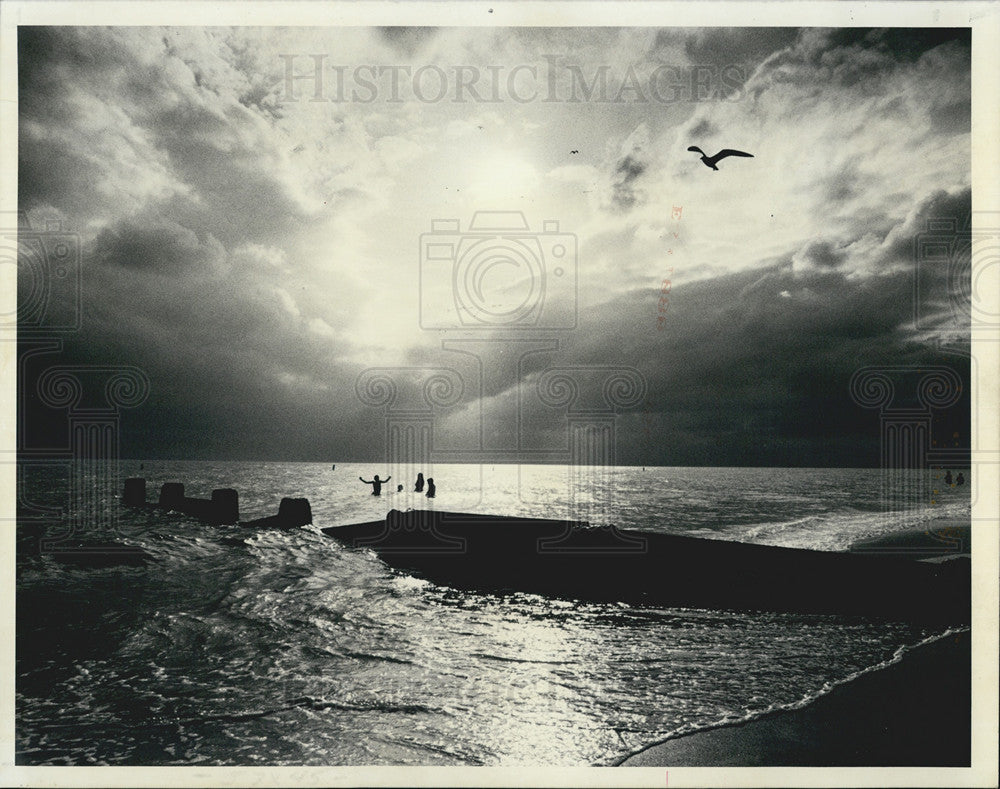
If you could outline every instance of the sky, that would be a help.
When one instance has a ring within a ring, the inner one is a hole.
[[[67,408],[39,395],[40,381],[54,364],[102,373],[117,365],[140,369],[149,382],[146,398],[119,411],[122,457],[340,461],[385,459],[387,420],[419,410],[431,414],[438,458],[566,460],[568,425],[583,417],[612,420],[616,463],[641,465],[878,466],[880,413],[851,399],[851,378],[861,367],[950,367],[963,383],[970,377],[966,325],[952,308],[955,267],[923,255],[929,227],[966,226],[971,208],[970,35],[962,29],[630,28],[37,28],[19,28],[19,208],[48,251],[59,233],[71,239],[72,273],[46,291],[44,312],[32,313],[31,279],[20,276],[22,448],[65,442]],[[957,403],[935,412],[935,440],[969,447],[969,386]],[[690,146],[751,152],[705,168]],[[396,388],[395,401],[380,399],[386,379]]]

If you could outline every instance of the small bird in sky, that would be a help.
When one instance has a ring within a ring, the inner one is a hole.
[[[696,146],[690,146],[687,150],[701,154],[701,161],[708,167],[717,171],[719,168],[715,165],[723,159],[730,156],[736,156],[753,158],[752,154],[732,149],[723,149],[715,155],[711,157],[707,156],[701,149]]]

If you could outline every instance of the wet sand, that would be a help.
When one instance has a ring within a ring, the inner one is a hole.
[[[773,713],[748,723],[698,732],[657,744],[620,762],[625,766],[968,766],[970,762],[971,680],[971,646],[968,632],[946,637],[907,653],[899,663],[861,676],[801,709]]]

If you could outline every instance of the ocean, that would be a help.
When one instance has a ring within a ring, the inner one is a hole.
[[[774,709],[799,706],[945,632],[920,625],[837,616],[637,607],[521,595],[497,596],[450,589],[392,570],[371,552],[348,549],[319,531],[323,527],[380,519],[391,509],[419,508],[556,518],[577,517],[648,531],[824,550],[842,550],[858,539],[919,526],[930,518],[969,519],[969,485],[948,488],[935,470],[919,480],[933,497],[884,513],[881,472],[869,469],[649,468],[580,469],[540,465],[445,465],[420,470],[437,482],[435,500],[412,491],[417,468],[342,463],[128,461],[121,462],[120,476],[145,476],[151,501],[164,482],[184,482],[186,495],[207,498],[213,488],[236,487],[243,520],[274,514],[285,495],[310,499],[314,525],[286,532],[206,525],[179,513],[119,507],[112,494],[100,506],[113,515],[113,537],[141,547],[154,558],[147,566],[83,569],[59,563],[37,549],[40,536],[55,533],[58,512],[72,507],[68,467],[24,465],[19,473],[17,549],[16,762],[27,765],[548,765],[605,765],[675,734],[754,718]],[[392,472],[380,498],[357,478]]]

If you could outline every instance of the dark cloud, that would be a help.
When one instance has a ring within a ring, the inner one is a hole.
[[[608,199],[611,209],[619,211],[628,211],[640,205],[646,197],[637,184],[641,177],[649,168],[650,162],[649,139],[649,130],[645,124],[640,124],[623,143],[618,156],[611,165],[610,188]]]
[[[710,137],[718,133],[719,129],[716,125],[706,118],[702,118],[693,125],[687,133],[692,139]]]
[[[34,117],[43,111],[53,122],[69,122],[77,116],[76,109],[72,104],[60,100],[65,90],[63,76],[58,70],[50,67],[50,60],[56,56],[68,57],[76,53],[77,49],[73,45],[73,37],[60,28],[22,26],[17,28],[18,38],[18,76],[19,108],[23,117]]]
[[[170,360],[168,347],[155,355],[134,343],[93,345],[93,334],[68,338],[63,354],[33,357],[25,367],[26,381],[21,396],[28,422],[27,445],[63,447],[67,430],[65,410],[45,407],[34,394],[32,384],[50,364],[135,365],[143,369],[153,382],[149,397],[138,407],[119,411],[122,457],[162,458],[292,460],[373,459],[371,436],[381,434],[380,413],[359,403],[352,387],[360,368],[332,369],[323,377],[330,387],[325,390],[292,389],[277,382],[252,354],[230,351],[234,358],[228,363],[211,347],[203,356],[190,355],[178,344],[173,347],[176,357]]]
[[[809,30],[797,46],[779,52],[766,61],[765,68],[773,74],[777,81],[804,86],[823,83],[841,87],[853,87],[866,93],[878,93],[881,86],[881,79],[895,68],[897,61],[888,53],[881,49],[864,47],[858,44],[847,46],[833,46],[821,31]]]
[[[732,64],[745,67],[748,71],[774,52],[790,45],[796,40],[799,29],[778,27],[760,28],[669,28],[658,30],[651,44],[648,55],[653,60],[676,65],[676,49],[681,48],[691,65],[718,67]]]
[[[220,270],[224,261],[225,251],[220,243],[210,234],[203,240],[193,231],[177,224],[154,217],[149,219],[131,218],[101,231],[96,240],[94,257],[103,264],[118,267],[149,269],[162,274],[176,275],[189,272],[206,273]]]
[[[25,210],[45,203],[73,218],[95,213],[120,214],[158,203],[172,221],[213,234],[225,244],[272,236],[305,220],[311,209],[302,205],[302,190],[272,135],[275,116],[260,106],[269,104],[258,75],[247,75],[235,65],[242,58],[215,40],[171,31],[74,28],[66,29],[30,28],[21,30],[21,133],[19,139],[19,202]]]
[[[638,160],[635,156],[628,154],[618,161],[614,169],[612,188],[612,201],[615,206],[621,209],[631,209],[639,202],[640,198],[634,184],[639,177],[646,171],[646,164]]]
[[[887,235],[883,248],[883,260],[888,263],[897,262],[913,265],[917,259],[917,241],[930,235],[939,235],[942,228],[951,228],[952,234],[966,230],[970,227],[971,215],[971,189],[966,188],[952,191],[938,190],[927,196],[916,205],[903,222]]]
[[[701,65],[734,64],[756,64],[777,50],[783,49],[793,43],[798,33],[797,28],[767,27],[760,28],[709,28],[697,29],[687,34],[684,43],[686,54],[692,63]]]
[[[971,99],[960,97],[949,103],[937,104],[930,113],[933,130],[938,133],[948,135],[970,134],[971,126]]]
[[[822,181],[816,198],[817,208],[825,207],[829,209],[838,207],[864,193],[867,188],[873,185],[873,178],[862,172],[860,157],[855,157],[846,161],[837,169],[829,173]]]
[[[154,384],[148,400],[136,409],[122,412],[122,451],[126,456],[163,457],[176,456],[301,459],[368,455],[365,442],[357,430],[377,417],[359,403],[352,387],[361,367],[341,360],[353,350],[348,340],[317,331],[311,321],[299,313],[290,295],[278,290],[252,266],[231,256],[222,267],[214,257],[220,249],[211,239],[198,239],[182,228],[166,226],[147,228],[123,222],[100,239],[84,262],[82,328],[67,338],[57,363],[80,365],[133,365],[143,370]],[[31,441],[40,442],[52,429],[65,431],[65,413],[44,407],[32,394],[34,378],[53,358],[42,356],[21,381],[22,400],[28,410]],[[134,255],[155,255],[155,260],[137,263]],[[213,265],[192,266],[200,259],[210,259]]]
[[[846,258],[846,252],[842,249],[837,248],[833,243],[825,240],[817,240],[809,243],[797,254],[797,260],[807,266],[822,269],[832,269],[838,267]]]
[[[665,332],[655,330],[657,294],[638,290],[585,313],[581,330],[558,351],[543,359],[544,365],[572,368],[581,391],[589,380],[605,379],[608,363],[638,367],[649,387],[645,399],[619,416],[618,460],[622,463],[749,465],[878,466],[880,441],[878,414],[859,407],[850,397],[850,379],[864,365],[947,365],[967,382],[969,364],[898,332],[909,317],[910,273],[899,272],[873,283],[861,283],[839,275],[794,276],[787,268],[747,272],[675,288]],[[565,448],[567,413],[537,404],[538,369],[521,378],[520,388],[486,403],[485,425],[507,425],[509,441],[517,423],[518,403],[525,442],[535,449]],[[968,400],[940,413],[934,430],[968,432]],[[639,417],[644,410],[653,424],[652,436],[647,440]],[[640,313],[650,318],[637,323]]]
[[[941,86],[923,91],[917,98],[923,105],[933,131],[945,135],[970,134],[971,127],[971,47],[955,40],[929,51],[921,57],[916,66],[925,72],[939,75]],[[949,140],[941,144],[955,144]]]
[[[123,413],[123,453],[151,456],[250,457],[300,457],[340,447],[357,457],[366,454],[351,425],[367,423],[352,388],[359,364],[344,361],[354,346],[326,322],[350,307],[350,283],[339,282],[345,304],[307,306],[309,293],[300,289],[301,262],[290,265],[280,244],[283,230],[301,227],[309,212],[302,207],[303,183],[297,181],[281,146],[293,147],[267,114],[245,96],[260,96],[258,79],[240,69],[253,63],[252,48],[237,40],[235,49],[208,31],[84,28],[20,29],[19,205],[43,220],[54,213],[80,235],[82,250],[81,330],[64,338],[60,365],[133,365],[147,372],[154,389],[142,407]],[[35,375],[55,358],[40,356],[38,365],[28,365],[20,384],[32,441],[65,432],[64,413],[44,407],[35,394]],[[346,175],[330,193],[331,203],[355,186]]]
[[[353,386],[364,364],[342,327],[356,308],[349,276],[329,277],[336,305],[308,310],[314,272],[285,257],[281,241],[309,224],[314,181],[337,212],[366,198],[370,173],[351,170],[368,141],[349,118],[323,126],[324,135],[295,137],[282,123],[267,82],[258,76],[251,39],[228,44],[175,32],[48,28],[21,30],[20,201],[25,209],[51,207],[91,230],[84,257],[84,326],[66,339],[59,363],[135,364],[154,379],[154,390],[142,407],[123,413],[124,455],[311,459],[372,458],[382,450],[370,437],[383,435],[379,412],[360,403]],[[560,336],[560,348],[512,366],[509,349],[497,342],[483,370],[512,369],[515,383],[489,375],[480,387],[475,363],[427,345],[410,350],[412,364],[455,366],[470,384],[440,435],[469,441],[482,409],[497,441],[514,440],[519,389],[533,392],[540,375],[553,364],[595,370],[610,363],[640,368],[650,388],[646,401],[621,416],[620,462],[788,465],[878,465],[878,415],[852,403],[848,386],[852,372],[864,364],[949,364],[968,381],[968,361],[946,355],[926,341],[924,323],[935,329],[949,322],[956,261],[922,256],[923,240],[941,230],[932,221],[954,219],[951,239],[965,227],[971,206],[969,189],[942,189],[916,205],[903,222],[897,219],[906,194],[881,213],[857,208],[884,196],[860,159],[832,160],[802,191],[806,207],[831,216],[821,235],[793,245],[771,263],[732,275],[716,272],[752,261],[699,260],[687,271],[710,270],[714,277],[673,287],[664,331],[656,331],[658,291],[642,286],[665,258],[655,219],[629,215],[655,191],[665,158],[642,123],[601,162],[605,206],[623,215],[582,241],[581,257],[616,273],[615,287],[597,294],[580,310],[578,330]],[[968,130],[968,37],[937,32],[775,30],[684,31],[679,40],[692,61],[756,63],[775,53],[754,78],[759,90],[798,84],[794,97],[821,97],[839,84],[846,107],[859,95],[901,118],[944,136]],[[537,402],[522,424],[538,447],[557,447],[566,414]],[[60,414],[41,406],[31,389],[44,358],[20,380],[34,435],[63,430]],[[428,28],[381,29],[380,38],[403,54],[419,51],[435,34]],[[717,122],[697,113],[685,124],[677,118],[682,147],[718,133]],[[968,401],[964,400],[940,418],[968,436]],[[312,240],[308,255],[340,255],[337,238]],[[330,172],[312,173],[298,163],[334,159]],[[693,174],[713,176],[685,154],[674,158]],[[645,408],[651,416],[654,438],[643,438],[638,415]],[[942,79],[894,83],[888,76],[943,75]],[[781,105],[789,114],[801,111],[794,99]]]
[[[94,188],[104,178],[99,163],[81,159],[75,152],[55,140],[37,139],[28,141],[23,134],[19,143],[18,166],[18,204],[26,211],[38,205],[49,205],[68,212],[76,207],[78,198]]]
[[[925,53],[937,47],[950,42],[967,47],[971,46],[971,28],[842,28],[831,32],[830,39],[835,46],[848,46],[853,45],[883,49],[899,61],[908,62],[916,61]]]
[[[898,272],[871,282],[859,282],[838,274],[793,275],[788,269],[750,272],[674,288],[666,331],[656,332],[650,320],[644,332],[616,317],[631,312],[638,301],[649,316],[656,315],[656,293],[633,293],[586,317],[588,343],[576,350],[577,363],[628,355],[645,374],[649,383],[648,409],[661,416],[653,462],[676,464],[707,462],[724,465],[879,465],[879,432],[877,416],[857,406],[850,398],[850,378],[857,369],[868,364],[922,365],[946,364],[968,381],[967,361],[955,359],[898,330],[911,319],[912,272]],[[963,435],[967,435],[968,401],[946,413],[948,426],[964,423]]]
[[[929,230],[951,216],[959,220],[958,239],[968,217],[970,192],[931,194],[904,219],[867,245],[859,238],[840,242],[818,239],[764,267],[673,287],[663,332],[657,329],[659,290],[641,288],[581,311],[579,330],[563,338],[559,351],[533,357],[518,385],[494,396],[487,405],[487,423],[516,425],[520,402],[522,423],[534,446],[551,449],[565,439],[565,412],[527,408],[540,373],[552,366],[577,368],[580,380],[603,375],[608,364],[639,368],[649,387],[646,399],[619,418],[619,462],[645,464],[879,466],[880,432],[878,412],[860,407],[850,396],[850,380],[859,368],[870,365],[921,367],[936,365],[950,367],[965,384],[960,402],[935,414],[935,435],[969,435],[969,359],[942,348],[922,331],[917,300],[924,300],[931,316],[948,301],[948,285],[959,271],[955,262],[922,259],[919,250]],[[653,425],[652,439],[646,436],[640,414]],[[913,398],[901,381],[899,396]],[[913,288],[917,278],[926,286],[923,292]]]
[[[929,70],[943,65],[945,61],[956,61],[967,64],[958,68],[968,73],[969,43],[967,33],[957,29],[927,30],[880,30],[853,28],[831,29],[809,28],[801,31],[794,45],[779,50],[766,59],[747,87],[756,96],[770,83],[789,84],[805,87],[823,84],[825,88],[835,86],[853,88],[861,95],[882,95],[889,86],[885,79],[902,67],[921,67]],[[951,90],[955,89],[954,81],[949,81]]]

